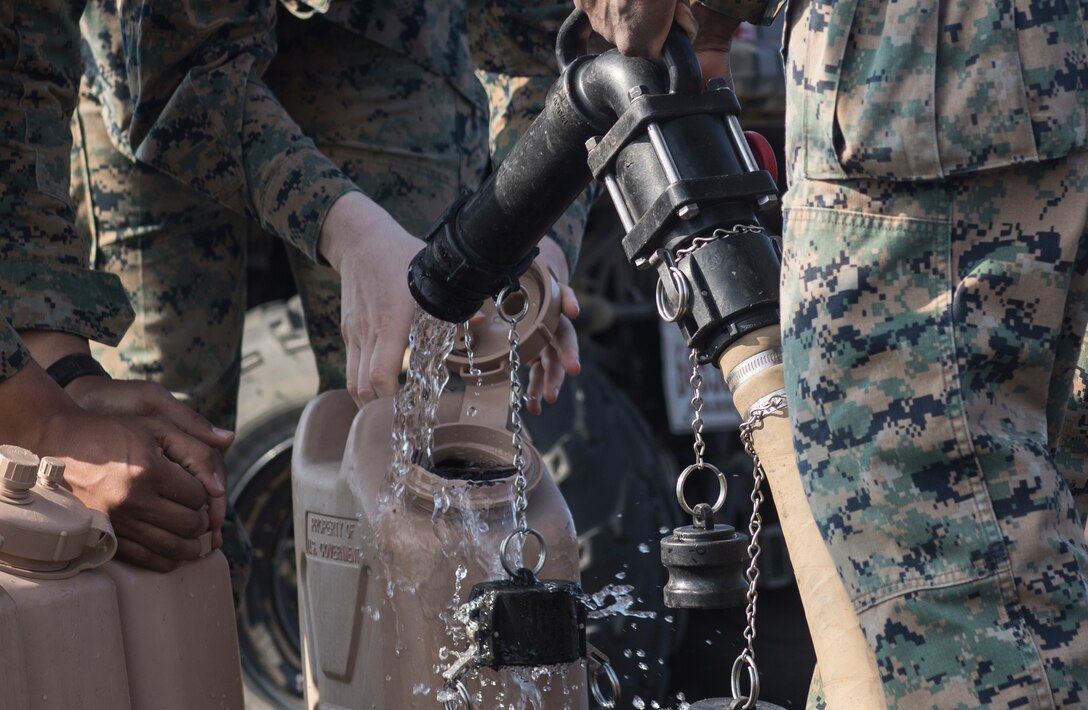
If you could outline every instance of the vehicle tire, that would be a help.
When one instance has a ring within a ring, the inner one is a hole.
[[[318,383],[315,362],[306,337],[298,296],[286,301],[276,301],[258,307],[247,313],[243,342],[242,372],[235,442],[226,456],[230,477],[228,489],[240,521],[249,534],[255,552],[249,578],[237,612],[238,628],[247,710],[299,710],[304,707],[294,553],[290,459],[297,422],[307,402],[317,393]]]

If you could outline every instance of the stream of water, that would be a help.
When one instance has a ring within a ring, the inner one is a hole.
[[[504,578],[493,530],[512,530],[513,518],[510,506],[482,509],[470,499],[472,488],[457,480],[434,487],[431,521],[444,563],[436,561],[433,570],[453,569],[452,595],[440,609],[426,609],[438,599],[424,605],[424,614],[445,625],[448,644],[435,651],[434,683],[414,683],[412,693],[437,699],[436,707],[447,701],[459,708],[457,695],[443,687],[441,674],[449,668],[472,664],[474,625],[466,581],[469,576],[485,579]],[[405,505],[405,477],[412,464],[434,470],[432,447],[439,400],[450,375],[445,362],[455,343],[459,326],[439,321],[417,308],[409,340],[411,350],[408,374],[394,401],[393,460],[390,467],[388,492],[379,503],[379,515],[387,515],[389,535],[403,534],[396,520],[398,509]],[[477,688],[477,699],[498,703],[493,710],[558,710],[557,700],[567,707],[578,707],[586,689],[571,671],[574,666],[507,669],[497,672],[486,669],[472,670],[469,675]],[[631,585],[614,584],[582,598],[590,619],[622,616],[637,619],[654,619],[654,612],[638,610]],[[420,594],[432,580],[390,575],[385,584],[390,611],[396,614],[400,596]],[[482,382],[473,362],[472,337],[463,340],[477,395]],[[662,707],[636,697],[623,699],[624,706],[641,709]],[[512,486],[509,480],[498,479],[487,484]],[[688,706],[682,697],[677,697],[677,709]],[[388,570],[397,567],[391,558],[385,560]],[[405,643],[398,633],[398,652]],[[381,611],[368,610],[375,620]],[[461,332],[468,335],[467,322]]]
[[[394,402],[394,420],[393,437],[394,457],[391,469],[391,490],[395,498],[403,497],[404,477],[410,465],[417,464],[428,469],[432,466],[433,433],[439,400],[449,378],[446,360],[453,348],[457,325],[438,320],[417,306],[409,337],[410,361],[405,383],[397,392]]]

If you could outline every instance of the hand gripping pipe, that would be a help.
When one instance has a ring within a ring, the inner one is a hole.
[[[701,361],[719,366],[739,411],[746,416],[784,388],[778,308],[779,250],[758,216],[778,201],[773,178],[756,163],[738,120],[740,107],[731,89],[713,81],[703,90],[696,56],[683,34],[674,27],[665,45],[665,63],[623,56],[613,49],[592,57],[585,52],[590,28],[584,15],[576,11],[561,28],[556,50],[563,73],[550,91],[544,110],[480,189],[452,205],[411,265],[408,284],[418,303],[433,316],[461,323],[505,286],[515,283],[537,253],[537,241],[593,178],[605,183],[626,231],[622,246],[635,267],[659,271],[658,306],[663,319],[676,322]],[[775,499],[817,655],[818,670],[830,709],[868,710],[886,707],[874,659],[864,640],[850,600],[816,526],[796,467],[787,412],[783,409],[765,419],[753,437]]]

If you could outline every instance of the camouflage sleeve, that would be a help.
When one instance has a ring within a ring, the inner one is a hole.
[[[572,8],[568,3],[556,3],[545,0],[470,0],[470,40],[478,77],[487,91],[490,111],[490,146],[493,164],[498,164],[543,108],[548,91],[559,74],[554,54],[555,40],[559,27]],[[559,219],[548,234],[562,249],[572,273],[576,264],[593,192],[587,190]]]
[[[777,15],[786,4],[786,0],[695,0],[709,9],[733,18],[759,25],[768,25],[772,23]]]
[[[334,202],[345,193],[359,189],[307,138],[259,77],[275,54],[275,0],[185,0],[161,4],[146,0],[116,0],[108,11],[91,9],[83,22],[98,72],[93,79],[113,141],[131,157],[152,166],[224,204],[259,221],[262,226],[314,258],[323,220]],[[110,42],[110,32],[121,36]]]
[[[0,242],[0,313],[6,313],[13,328],[69,332],[112,345],[118,342],[134,316],[118,277],[89,270],[89,241],[74,228],[74,211],[68,194],[71,142],[70,118],[75,106],[80,63],[78,21],[83,2],[60,0],[21,2],[0,0],[0,210],[3,238]],[[4,376],[22,356],[18,339],[5,334],[0,340],[0,376]]]
[[[29,352],[10,323],[6,319],[0,318],[0,382],[4,381],[16,374],[31,358]]]

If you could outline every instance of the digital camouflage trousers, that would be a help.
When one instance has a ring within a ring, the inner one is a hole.
[[[1088,560],[1084,529],[1086,498],[1084,368],[1076,375],[1088,318],[1088,155],[1078,153],[1065,159],[987,171],[940,181],[908,183],[873,180],[799,181],[786,196],[782,306],[786,379],[800,471],[818,525],[850,595],[892,708],[1044,708],[1088,706]]]

